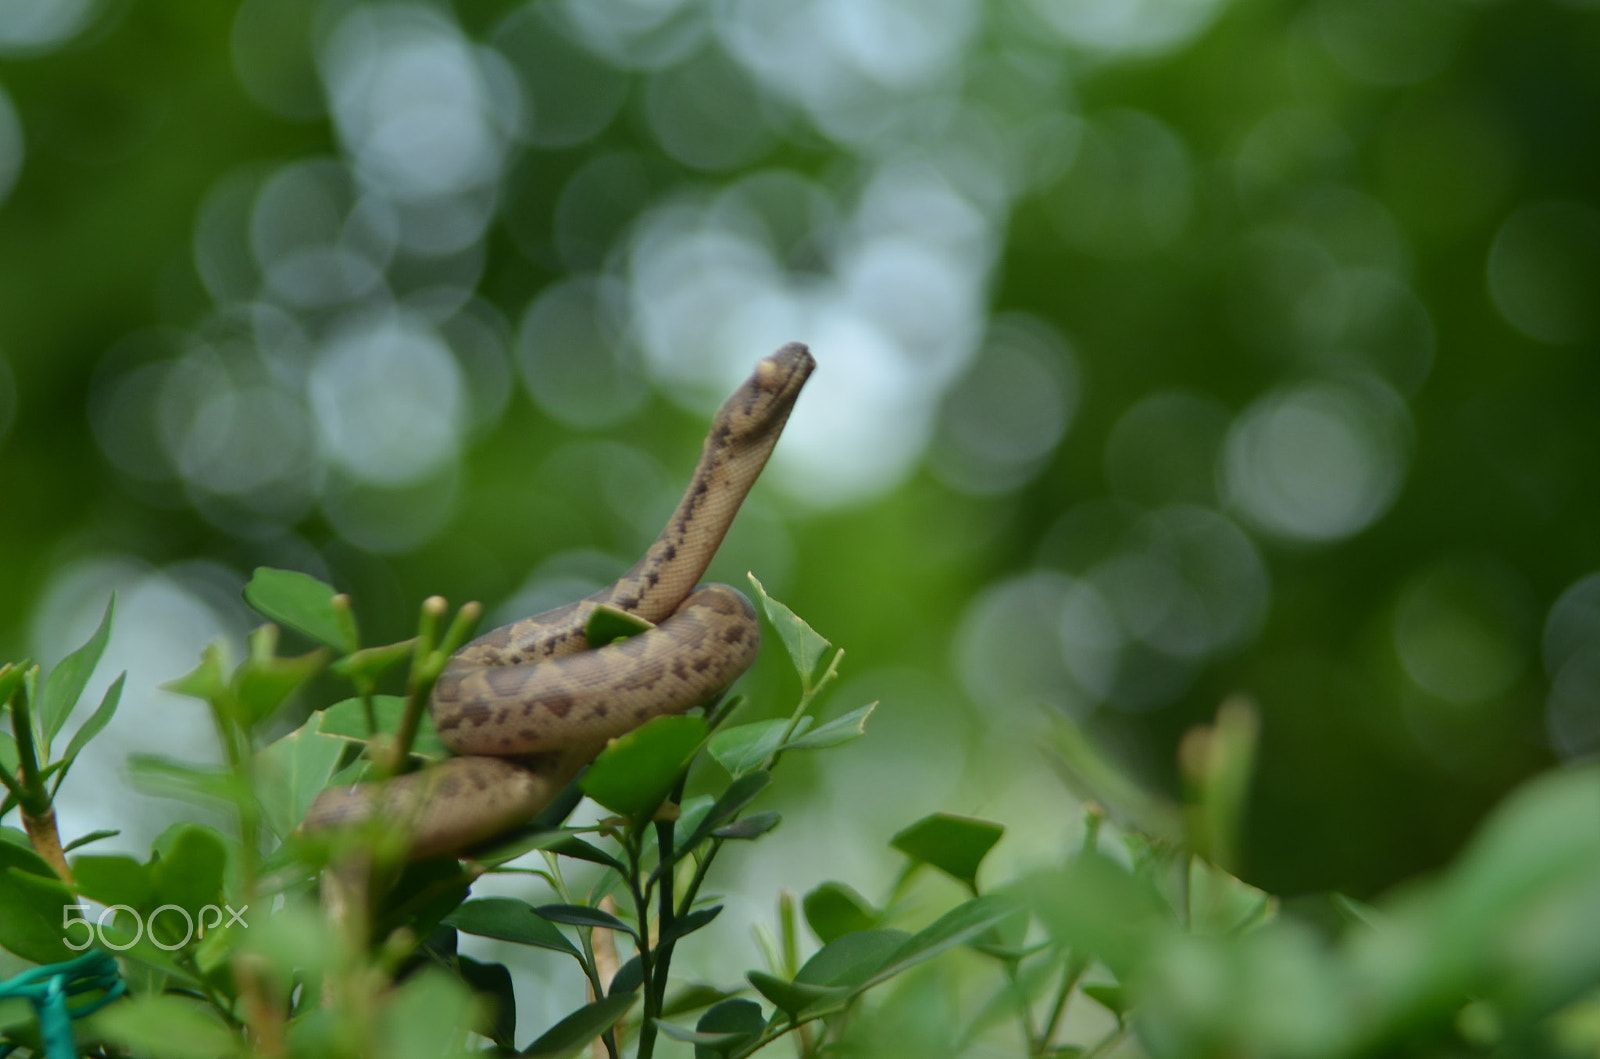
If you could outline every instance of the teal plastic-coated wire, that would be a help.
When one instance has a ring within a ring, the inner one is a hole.
[[[29,1001],[35,1012],[48,1059],[77,1059],[70,1021],[89,1015],[126,992],[126,983],[121,980],[115,959],[104,950],[92,950],[70,961],[36,967],[0,984],[0,999],[19,997]],[[68,1007],[68,997],[101,990],[102,995],[76,1007]],[[20,1045],[0,1040],[0,1059],[11,1054]]]

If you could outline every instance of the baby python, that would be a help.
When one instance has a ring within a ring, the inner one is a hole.
[[[316,799],[302,828],[309,832],[349,826],[378,813],[409,824],[409,855],[414,858],[459,851],[529,821],[611,740],[657,716],[681,712],[710,700],[753,664],[760,646],[759,625],[750,601],[730,586],[697,586],[746,496],[772,452],[815,362],[805,345],[792,342],[758,363],[755,372],[725,402],[714,419],[688,487],[667,525],[636,565],[611,585],[580,601],[492,630],[460,648],[436,683],[431,702],[433,721],[444,744],[458,755],[425,770],[385,782],[330,789]],[[602,605],[629,613],[656,626],[624,640],[593,648],[584,633],[592,611]]]

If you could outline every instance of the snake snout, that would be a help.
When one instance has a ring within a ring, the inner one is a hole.
[[[756,385],[763,391],[774,394],[797,393],[816,366],[815,361],[806,345],[798,342],[790,342],[758,363],[755,376]]]

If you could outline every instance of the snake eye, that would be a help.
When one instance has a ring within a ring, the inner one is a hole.
[[[769,358],[759,362],[756,369],[756,382],[760,389],[769,391],[778,389],[782,383],[781,372],[778,366]]]

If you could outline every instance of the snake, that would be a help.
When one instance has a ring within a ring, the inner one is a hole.
[[[728,585],[698,584],[776,445],[815,362],[806,345],[791,342],[758,363],[752,375],[725,401],[714,418],[686,491],[662,531],[635,565],[615,582],[582,600],[496,628],[461,647],[448,661],[434,686],[429,706],[435,729],[454,755],[418,772],[383,781],[330,788],[318,795],[300,828],[305,835],[352,827],[379,814],[407,826],[409,859],[459,853],[524,824],[551,802],[608,743],[658,716],[683,712],[714,699],[753,664],[760,647],[760,627],[750,600]],[[651,626],[635,635],[604,645],[590,644],[585,630],[599,606],[622,611]]]

